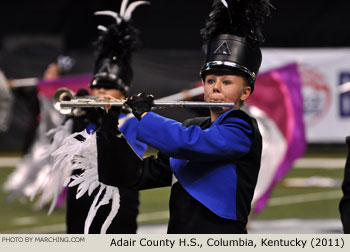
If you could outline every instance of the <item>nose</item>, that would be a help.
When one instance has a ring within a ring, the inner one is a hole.
[[[220,89],[221,85],[219,80],[217,80],[213,86],[213,92],[215,93],[219,93],[220,91]]]

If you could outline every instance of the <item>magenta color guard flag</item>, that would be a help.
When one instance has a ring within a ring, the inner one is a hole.
[[[255,84],[254,92],[249,98],[247,102],[250,114],[257,119],[263,138],[263,147],[261,167],[253,202],[255,213],[261,212],[267,204],[271,192],[276,184],[289,170],[295,160],[301,157],[304,153],[306,145],[305,134],[303,119],[303,103],[301,91],[301,81],[297,65],[293,63],[282,67],[265,72],[259,75]]]
[[[38,83],[38,87],[39,93],[47,97],[48,98],[52,98],[57,89],[63,87],[68,88],[75,92],[82,88],[89,90],[88,85],[90,82],[92,78],[92,74],[83,74],[85,75],[80,75],[63,77],[58,79],[48,81],[44,80],[40,80]]]

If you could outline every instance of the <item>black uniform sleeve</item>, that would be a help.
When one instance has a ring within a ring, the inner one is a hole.
[[[170,167],[169,160],[169,156],[166,155],[159,152],[157,157],[153,156],[148,157],[143,160],[142,175],[141,173],[140,179],[138,183],[135,187],[135,189],[146,189],[170,186],[172,181],[172,171]]]
[[[158,154],[158,157],[153,156],[143,159],[136,154],[123,135],[118,131],[106,131],[98,130],[96,135],[98,158],[98,171],[99,181],[107,185],[119,187],[127,187],[140,190],[167,186],[171,186],[172,177],[172,173],[169,162],[169,157],[161,153]]]
[[[119,186],[126,187],[130,187],[134,185],[139,181],[142,170],[142,158],[137,155],[120,131],[116,132],[112,131],[103,131],[99,130],[96,134],[98,167],[98,173],[99,181],[107,185],[119,187]]]

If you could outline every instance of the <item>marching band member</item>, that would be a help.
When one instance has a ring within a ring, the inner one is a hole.
[[[97,42],[97,58],[95,64],[94,76],[90,84],[91,93],[95,96],[103,96],[107,95],[123,101],[126,97],[132,81],[132,69],[130,63],[131,57],[131,53],[139,44],[138,35],[137,31],[130,22],[130,16],[125,16],[127,9],[122,10],[124,1],[123,1],[120,14],[107,11],[96,12],[95,15],[107,15],[115,17],[115,22],[106,28],[100,27],[102,33]],[[119,188],[120,200],[120,207],[116,216],[107,230],[107,233],[136,233],[137,227],[136,217],[138,213],[139,197],[138,191],[126,188]],[[84,194],[81,198],[76,199],[78,186],[68,187],[67,212],[66,220],[68,233],[83,233],[86,219],[88,215],[90,207],[98,191],[97,188],[91,196]],[[119,119],[113,115],[113,108],[103,118],[104,122],[103,127],[110,124],[111,127],[119,125],[120,130],[137,154],[142,156],[146,149],[146,145],[137,140],[135,131],[137,120],[129,111],[123,110],[119,115]],[[104,221],[107,217],[111,210],[113,204],[108,204],[100,207],[95,216],[88,231],[90,233],[100,233]],[[94,111],[93,124],[87,124],[86,131],[94,131],[101,123],[102,118],[99,113],[94,109],[88,109]],[[115,149],[113,151],[122,153],[124,149]],[[81,170],[75,170],[74,175],[81,174]],[[118,166],[117,160],[114,165]]]
[[[340,202],[339,207],[340,214],[341,216],[341,220],[343,228],[343,232],[346,234],[350,234],[350,136],[346,136],[346,142],[348,150],[348,153],[344,170],[344,178],[342,183],[342,187],[343,195]]]
[[[142,156],[148,146],[137,140],[135,128],[138,120],[128,110],[116,111],[112,108],[108,111],[92,108],[85,108],[72,116],[74,133],[66,138],[62,146],[52,153],[53,159],[53,165],[50,176],[56,178],[58,187],[53,202],[57,201],[57,193],[62,184],[68,185],[66,219],[67,233],[136,233],[137,229],[136,219],[138,214],[139,194],[137,190],[126,188],[115,188],[100,184],[97,179],[97,161],[95,131],[100,128],[111,127],[119,128],[121,133],[128,141],[137,155]],[[93,78],[89,85],[92,95],[104,99],[125,99],[132,82],[133,73],[131,65],[131,54],[139,45],[138,32],[130,21],[133,10],[138,6],[149,2],[139,1],[127,6],[127,0],[123,0],[121,6],[120,13],[109,11],[99,11],[94,15],[106,15],[114,18],[115,22],[107,27],[99,26],[101,33],[96,43],[96,58]],[[88,90],[79,90],[77,96],[88,95]],[[114,152],[123,153],[123,148],[116,148]],[[71,176],[66,177],[67,172],[72,173]],[[113,163],[118,167],[117,161]],[[128,165],[122,169],[128,169]],[[49,188],[51,185],[46,183]]]
[[[101,127],[97,132],[97,144],[99,179],[102,183],[113,186],[123,186],[138,189],[145,189],[172,185],[170,200],[170,217],[168,225],[168,233],[247,233],[246,226],[260,167],[262,144],[261,136],[255,119],[250,117],[240,109],[244,102],[254,90],[254,83],[260,67],[262,57],[259,46],[263,39],[260,26],[270,11],[270,3],[266,0],[222,0],[215,1],[205,27],[201,32],[207,45],[206,60],[200,72],[204,88],[204,98],[206,102],[235,102],[234,108],[210,108],[210,117],[204,117],[187,120],[182,124],[150,112],[153,102],[153,96],[143,93],[128,99],[126,103],[131,107],[134,115],[139,121],[136,128],[136,138],[160,150],[157,157],[153,156],[143,159],[136,155],[131,147],[120,155],[113,151],[116,147],[128,146],[127,140],[118,133],[118,129]],[[131,165],[132,169],[121,169],[114,164],[115,160],[120,164]]]

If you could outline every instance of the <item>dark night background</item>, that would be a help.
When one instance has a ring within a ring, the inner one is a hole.
[[[106,22],[103,17],[93,17],[93,13],[98,10],[113,10],[118,12],[121,1],[113,0],[62,0],[58,1],[36,0],[29,1],[19,0],[2,0],[0,10],[0,68],[8,78],[18,78],[41,77],[47,65],[51,62],[56,61],[57,56],[61,54],[69,55],[76,59],[76,64],[71,74],[91,72],[93,68],[92,43],[97,37],[97,25]],[[212,0],[178,0],[174,1],[160,0],[151,0],[151,5],[141,6],[133,13],[133,20],[136,27],[140,30],[144,48],[136,53],[133,58],[134,75],[133,92],[146,90],[160,97],[178,92],[183,89],[191,87],[198,79],[198,72],[203,62],[203,55],[201,51],[201,38],[199,33],[209,12]],[[310,0],[306,1],[296,0],[271,1],[276,8],[272,13],[272,17],[267,20],[263,30],[266,40],[263,47],[350,47],[350,23],[349,19],[350,1],[344,0]],[[13,121],[9,134],[0,133],[1,149],[5,142],[8,149],[18,149],[28,117],[25,103],[14,89],[16,104],[13,112],[14,118],[21,116],[21,123]],[[8,135],[16,131],[16,139],[9,140]],[[181,119],[181,112],[173,112],[173,117]]]
[[[104,0],[64,0],[56,1],[34,0],[30,1],[18,0],[2,0],[0,15],[0,32],[2,40],[2,49],[8,36],[23,34],[34,36],[43,34],[62,37],[63,48],[68,50],[85,48],[96,35],[96,25],[101,21],[91,15],[98,10],[108,9],[119,11],[120,1]],[[348,14],[350,7],[350,2],[345,0],[310,0],[306,1],[296,0],[285,0],[281,1],[273,0],[273,5],[277,8],[273,12],[272,18],[268,20],[264,28],[266,39],[265,46],[282,47],[302,47],[346,46],[350,43]],[[197,49],[201,43],[199,32],[209,11],[212,0],[179,0],[175,1],[157,0],[151,0],[151,5],[138,8],[134,14],[134,22],[143,33],[143,40],[146,48],[176,48]]]
[[[0,12],[0,66],[9,77],[33,77],[28,75],[40,76],[48,61],[54,61],[58,54],[72,54],[85,55],[89,59],[92,54],[91,43],[96,37],[97,31],[96,26],[104,22],[103,17],[97,17],[92,15],[94,11],[107,9],[119,11],[120,1],[114,0],[64,0],[56,1],[34,0],[30,1],[18,0],[2,0]],[[348,17],[350,6],[350,1],[342,0],[335,1],[327,0],[294,1],[288,0],[279,1],[275,0],[272,2],[276,9],[272,12],[272,18],[267,20],[264,29],[266,40],[264,47],[341,47],[350,45],[350,29]],[[152,0],[150,5],[138,7],[133,16],[134,23],[140,30],[144,49],[185,50],[199,51],[201,46],[201,38],[199,32],[210,9],[212,0],[180,0],[174,1]],[[42,61],[26,69],[22,68],[20,63],[16,58],[17,71],[11,64],[11,57],[18,57],[28,67],[28,62],[24,59],[27,55],[34,60]],[[90,70],[86,65],[75,70],[78,72]]]

